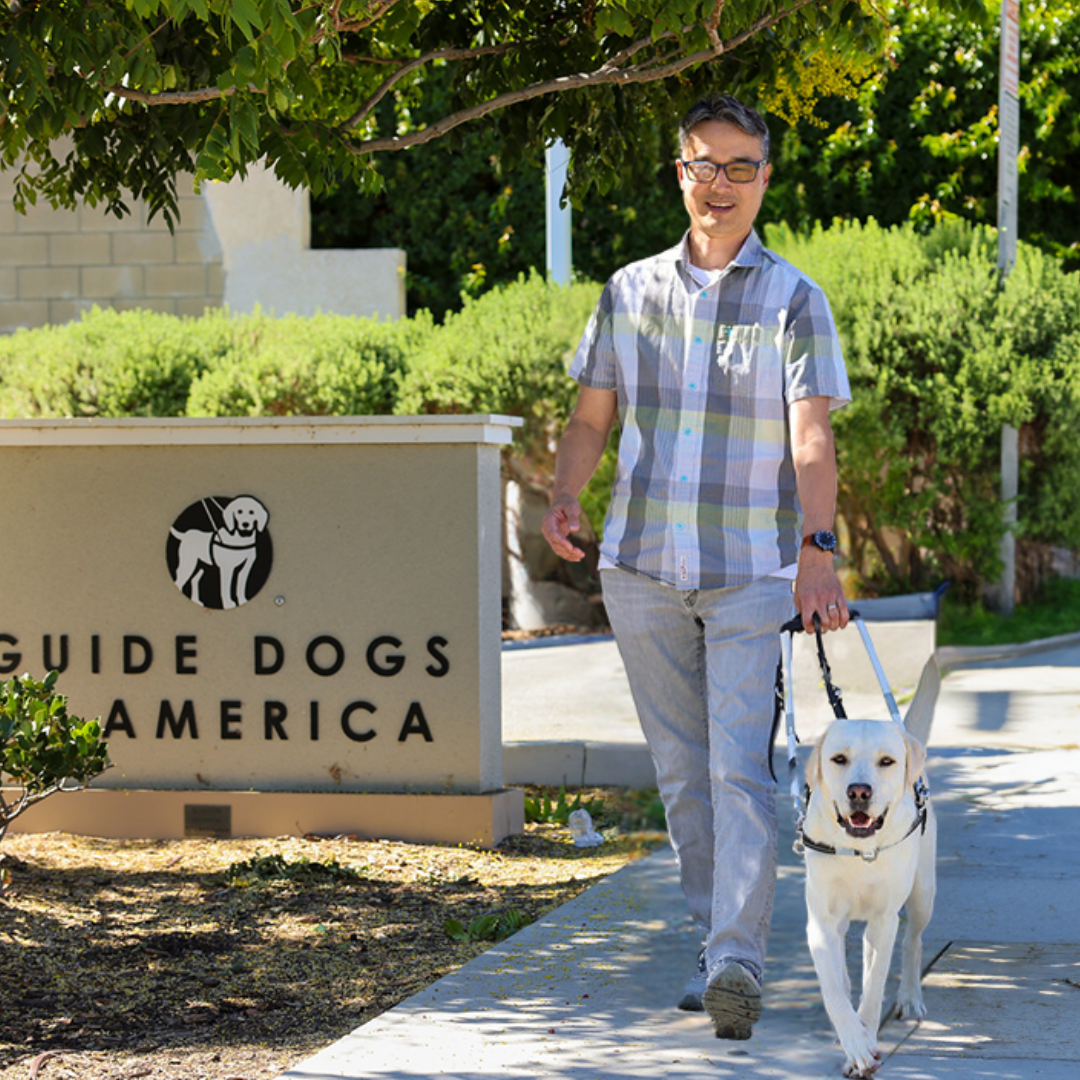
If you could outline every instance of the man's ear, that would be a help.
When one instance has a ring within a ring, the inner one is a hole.
[[[771,163],[767,162],[764,166],[762,171],[763,177],[763,188],[768,188],[771,175]]]

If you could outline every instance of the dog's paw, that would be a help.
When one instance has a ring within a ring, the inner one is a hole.
[[[875,1048],[869,1061],[865,1062],[854,1061],[850,1059],[845,1064],[843,1075],[851,1080],[869,1080],[874,1076],[881,1064],[882,1055],[880,1051]]]
[[[897,1001],[896,1012],[898,1018],[909,1020],[922,1020],[927,1016],[927,1010],[920,991],[908,994],[901,991]]]
[[[870,1033],[864,1024],[860,1023],[861,1031],[842,1041],[842,1045],[846,1058],[843,1074],[852,1080],[865,1080],[872,1077],[881,1064],[882,1054],[876,1043],[876,1039]]]

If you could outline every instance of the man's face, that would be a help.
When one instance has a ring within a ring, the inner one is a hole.
[[[677,166],[679,179],[692,230],[710,239],[728,239],[741,241],[748,235],[761,205],[771,169],[769,164],[762,166],[753,182],[737,184],[730,182],[721,170],[711,184],[691,181],[680,161]],[[709,119],[695,126],[681,152],[685,161],[703,160],[722,166],[737,161],[760,161],[763,156],[761,138],[748,134],[731,124]]]

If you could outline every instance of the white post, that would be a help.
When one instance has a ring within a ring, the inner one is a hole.
[[[561,139],[556,139],[546,148],[546,266],[550,278],[559,284],[564,285],[570,282],[572,271],[572,256],[571,211],[569,204],[561,208],[560,202],[566,183],[569,164],[569,152]]]

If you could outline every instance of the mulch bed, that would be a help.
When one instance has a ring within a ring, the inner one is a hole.
[[[609,791],[584,793],[606,799],[598,820],[608,839],[600,848],[575,849],[564,825],[534,824],[495,850],[338,839],[115,841],[59,834],[9,835],[0,847],[6,884],[0,900],[0,1077],[24,1080],[172,1080],[268,1080],[480,954],[491,941],[456,940],[446,931],[448,919],[466,927],[484,915],[533,921],[661,842],[640,814],[649,796]]]

